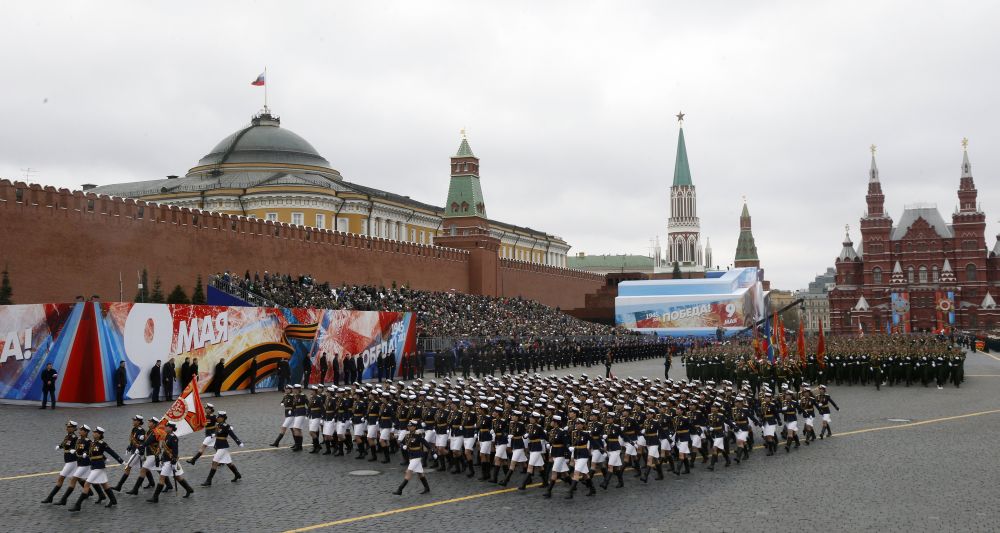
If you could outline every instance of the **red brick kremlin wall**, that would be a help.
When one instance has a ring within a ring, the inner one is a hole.
[[[424,290],[469,290],[470,264],[468,251],[401,242],[190,209],[0,180],[0,265],[8,267],[16,304],[72,301],[75,296],[98,294],[106,301],[119,300],[119,272],[125,300],[132,300],[137,290],[137,272],[147,268],[151,282],[159,274],[165,295],[179,283],[189,295],[199,274],[206,283],[208,275],[227,270],[242,273],[245,269],[311,275],[317,280],[352,284],[405,285]],[[500,295],[521,296],[565,309],[583,306],[585,294],[603,285],[603,276],[503,260],[497,271]]]

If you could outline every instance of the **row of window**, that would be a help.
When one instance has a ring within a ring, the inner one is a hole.
[[[938,266],[934,265],[929,271],[925,265],[921,265],[916,269],[912,266],[907,267],[907,282],[925,284],[929,282],[935,283],[939,282],[940,275]],[[977,281],[977,268],[975,264],[969,263],[965,268],[965,281]],[[873,283],[878,285],[883,283],[883,271],[878,267],[873,268]],[[928,272],[930,272],[930,278],[928,278]]]
[[[931,241],[929,242],[906,242],[906,252],[916,252],[939,251],[939,241]],[[978,240],[970,239],[966,239],[961,241],[961,249],[968,251],[978,250],[979,246]],[[869,243],[865,245],[867,253],[878,254],[883,253],[884,249],[882,243]],[[893,246],[894,253],[903,253],[903,243],[895,242]],[[946,240],[941,248],[946,252],[951,251],[951,243]]]

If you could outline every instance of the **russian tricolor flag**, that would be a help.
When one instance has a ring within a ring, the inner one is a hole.
[[[251,84],[251,85],[256,86],[265,86],[266,82],[266,73],[261,73]]]

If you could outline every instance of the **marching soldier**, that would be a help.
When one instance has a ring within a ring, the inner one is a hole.
[[[104,429],[99,426],[94,429],[94,438],[91,442],[87,458],[90,462],[90,469],[80,495],[75,504],[68,511],[79,512],[83,501],[89,497],[92,488],[96,490],[101,498],[96,503],[103,501],[105,492],[110,502],[105,507],[110,508],[117,505],[117,500],[108,483],[108,479],[105,471],[106,463],[106,454],[116,459],[122,465],[124,461],[104,440]]]
[[[220,411],[217,416],[218,422],[216,431],[214,447],[216,451],[212,459],[212,467],[206,480],[201,486],[211,486],[212,480],[215,475],[219,465],[226,465],[234,475],[231,482],[235,483],[241,480],[242,476],[233,463],[229,448],[229,441],[230,437],[241,449],[244,445],[235,433],[234,429],[228,423],[228,414],[224,411]]]
[[[66,505],[69,497],[77,484],[83,485],[90,471],[90,462],[88,455],[92,441],[89,439],[90,427],[85,424],[77,429],[78,435],[74,442],[73,446],[76,468],[69,474],[70,478],[69,486],[62,498],[54,505]]]
[[[192,465],[196,464],[197,460],[201,457],[206,449],[210,447],[214,448],[215,440],[215,434],[217,426],[217,417],[216,417],[213,404],[209,403],[205,405],[206,415],[206,423],[204,428],[205,436],[201,445],[197,453],[191,458],[187,462]]]
[[[284,417],[279,434],[275,441],[270,445],[273,447],[278,447],[287,429],[293,427],[295,421],[293,413],[294,411],[294,397],[292,385],[285,385],[285,393],[279,405],[283,407],[284,413]]]
[[[63,452],[64,465],[57,478],[55,486],[46,498],[40,503],[52,503],[55,496],[61,488],[66,478],[70,476],[70,486],[64,499],[68,499],[68,495],[72,492],[75,485],[75,480],[72,476],[77,467],[77,459],[75,451],[78,437],[76,434],[78,425],[75,421],[71,420],[66,423],[66,432],[60,444],[56,446],[56,450]],[[61,504],[65,505],[65,501]]]
[[[831,418],[830,405],[839,411],[839,407],[826,392],[826,386],[821,385],[819,386],[820,392],[815,402],[821,416],[822,422],[821,432],[819,438],[823,439],[824,431],[828,436],[832,436],[832,431],[830,427]]]
[[[417,474],[424,488],[419,494],[425,494],[430,492],[430,488],[423,469],[423,459],[425,451],[432,451],[430,444],[423,438],[423,430],[417,429],[418,423],[416,420],[410,420],[407,424],[407,428],[408,432],[401,443],[401,448],[406,451],[406,454],[409,459],[407,468],[404,474],[404,480],[393,494],[398,495],[402,495],[403,490],[411,478],[413,474]]]
[[[183,470],[178,462],[179,457],[178,438],[174,432],[176,431],[176,424],[172,422],[168,422],[165,426],[165,430],[166,436],[163,441],[161,448],[161,454],[160,458],[162,462],[159,479],[152,497],[146,502],[154,503],[158,503],[160,493],[163,492],[165,484],[170,477],[174,478],[180,487],[185,489],[184,498],[188,498],[194,491],[189,484],[183,477]],[[221,416],[225,412],[220,412]]]
[[[131,472],[133,467],[141,469],[144,457],[145,448],[144,444],[146,432],[143,426],[144,418],[140,415],[135,415],[132,420],[132,428],[129,435],[129,443],[126,449],[127,458],[124,464],[125,468],[123,473],[113,490],[120,492]]]

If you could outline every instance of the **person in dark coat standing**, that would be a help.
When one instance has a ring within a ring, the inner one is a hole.
[[[303,359],[302,384],[308,385],[310,381],[310,378],[312,370],[312,362],[309,356],[305,356]]]
[[[162,382],[166,401],[173,401],[173,397],[174,383],[176,379],[176,368],[172,357],[162,366]]]
[[[213,379],[213,389],[215,397],[220,397],[224,379],[225,369],[224,359],[220,358],[219,362],[216,364]]]
[[[114,383],[116,396],[117,406],[124,406],[124,395],[127,384],[127,376],[124,360],[119,365],[114,374]]]
[[[200,378],[200,374],[198,366],[198,362],[196,358],[195,360],[193,360],[190,368],[190,372],[189,381],[192,379],[196,379]]]
[[[335,353],[330,361],[330,365],[332,368],[332,377],[333,385],[339,385],[341,380],[342,374],[340,367],[340,359],[339,354]]]
[[[161,384],[161,362],[158,358],[150,371],[149,376],[151,391],[152,389],[151,396],[152,402],[156,403],[159,402],[159,395]]]
[[[356,376],[356,370],[354,358],[350,354],[346,354],[343,364],[344,372],[344,384],[349,385],[357,381]]]
[[[58,375],[57,371],[53,367],[52,363],[47,363],[45,369],[42,371],[41,376],[43,399],[40,409],[46,409],[47,400],[51,397],[52,410],[56,408],[56,399],[55,394],[56,386],[56,382]]]
[[[277,377],[277,392],[285,392],[285,387],[288,383],[287,361],[283,359],[280,359],[277,364],[275,369]]]
[[[190,383],[192,375],[191,368],[190,357],[186,357],[182,365],[181,364],[180,378],[182,387],[186,387],[188,383]]]
[[[355,372],[356,382],[362,382],[364,378],[365,365],[363,359],[359,353],[354,359],[355,365]]]
[[[329,367],[326,352],[323,352],[319,362],[320,373],[319,376],[319,381],[320,385],[324,385]]]
[[[255,394],[256,384],[256,380],[258,369],[258,363],[256,358],[253,358],[250,364],[248,373],[249,377],[249,388],[251,394]]]

